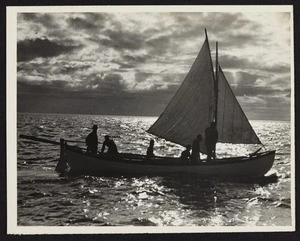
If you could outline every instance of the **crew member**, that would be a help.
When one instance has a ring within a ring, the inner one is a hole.
[[[106,135],[105,137],[105,141],[104,141],[102,146],[101,153],[103,153],[105,149],[106,145],[108,147],[107,154],[117,154],[118,152],[117,147],[115,143],[112,139],[111,140],[109,135]]]
[[[193,142],[192,145],[192,149],[191,160],[194,164],[195,163],[199,160],[200,160],[200,143],[202,139],[202,136],[199,134]]]
[[[207,153],[207,160],[211,160],[211,157],[216,158],[215,149],[216,149],[216,145],[218,138],[218,132],[216,128],[216,124],[215,122],[211,122],[210,126],[205,130],[205,142]]]
[[[87,136],[85,140],[87,148],[87,152],[89,153],[96,154],[97,152],[98,144],[97,129],[97,125],[93,125],[92,129],[94,130]]]
[[[154,147],[154,140],[152,139],[151,138],[149,146],[147,150],[147,156],[146,154],[147,158],[151,158],[154,157],[153,149]]]
[[[182,151],[180,159],[185,161],[189,160],[190,156],[191,156],[190,151],[191,149],[191,145],[189,144],[185,147],[187,148],[183,151]]]

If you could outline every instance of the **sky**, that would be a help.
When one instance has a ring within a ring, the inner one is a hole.
[[[204,29],[207,29],[213,61],[215,57],[215,41],[219,43],[219,62],[231,87],[244,111],[249,119],[276,120],[289,120],[291,100],[291,78],[290,13],[260,13],[242,12],[238,13],[190,12],[179,13],[171,12],[127,13],[123,12],[79,13],[17,13],[17,104],[18,112],[28,112],[90,114],[135,115],[159,116],[162,112],[184,79],[196,57],[205,39]]]

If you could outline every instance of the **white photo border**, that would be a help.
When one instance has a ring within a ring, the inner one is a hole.
[[[224,5],[214,6],[201,5],[177,6],[152,6],[98,6],[11,6],[6,6],[6,39],[7,43],[6,56],[6,69],[7,73],[6,80],[6,119],[7,123],[6,127],[7,145],[7,234],[96,234],[153,233],[218,233],[222,232],[226,233],[231,232],[266,232],[295,231],[295,145],[295,113],[294,98],[295,94],[294,85],[294,38],[293,5],[232,5],[228,6]],[[45,12],[49,13],[60,12],[246,12],[287,12],[291,14],[290,30],[291,72],[291,226],[247,226],[227,227],[223,226],[207,227],[168,227],[140,227],[126,226],[114,227],[68,226],[67,227],[57,226],[18,226],[17,223],[17,13],[34,13]]]

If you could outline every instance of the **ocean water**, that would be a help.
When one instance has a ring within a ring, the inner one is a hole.
[[[89,226],[235,226],[282,226],[291,225],[291,163],[290,134],[291,130],[289,122],[264,121],[251,121],[252,125],[267,149],[277,149],[274,165],[269,173],[276,173],[278,180],[270,183],[252,183],[223,181],[216,179],[205,179],[193,176],[176,176],[158,177],[141,176],[137,177],[119,176],[92,176],[88,175],[70,176],[61,176],[54,171],[59,155],[59,146],[17,138],[17,190],[18,200],[17,209],[18,225],[23,226],[74,226],[78,225]],[[99,141],[107,134],[113,136],[120,152],[145,153],[150,139],[155,138],[155,155],[179,156],[183,148],[170,142],[156,138],[145,132],[156,119],[155,117],[139,117],[84,115],[38,114],[19,113],[17,119],[17,126],[18,134],[26,134],[58,141],[62,138],[69,140],[83,141],[90,131],[93,124],[97,124]],[[226,145],[217,145],[218,152],[224,156],[245,154],[258,148],[240,145],[236,146]],[[75,143],[79,146],[84,147],[84,143]]]

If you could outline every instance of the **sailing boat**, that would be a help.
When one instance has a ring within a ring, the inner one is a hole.
[[[207,34],[205,29],[206,38],[203,45],[191,68],[180,87],[155,123],[149,128],[148,132],[156,136],[181,145],[185,146],[192,143],[198,133],[204,137],[205,128],[209,126],[212,121],[216,122],[219,135],[218,140],[220,142],[238,144],[262,144],[249,122],[230,87],[222,70],[218,62],[218,52],[216,43],[216,72],[214,72],[209,44]],[[263,176],[270,170],[273,164],[275,156],[275,151],[256,152],[246,156],[216,159],[210,162],[204,162],[195,164],[190,162],[184,162],[178,158],[164,157],[158,157],[147,159],[145,155],[132,154],[121,153],[114,157],[103,154],[92,155],[77,147],[67,145],[65,141],[61,139],[61,158],[58,166],[62,166],[67,162],[73,172],[114,173],[148,175],[162,175],[162,174],[183,172],[196,174],[201,176],[234,177],[250,178]],[[202,153],[206,154],[205,141],[202,141],[200,147]]]

